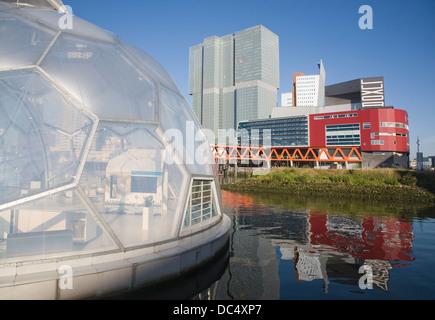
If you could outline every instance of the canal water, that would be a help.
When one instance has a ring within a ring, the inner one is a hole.
[[[206,267],[185,278],[155,288],[133,297],[142,299],[249,300],[344,299],[348,300],[381,299],[435,299],[435,207],[420,207],[413,204],[382,204],[350,202],[337,199],[320,200],[296,198],[280,195],[255,195],[234,193],[222,190],[223,211],[231,218],[232,224],[229,247],[229,252]]]

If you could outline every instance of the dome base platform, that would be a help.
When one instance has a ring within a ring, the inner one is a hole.
[[[227,216],[223,215],[221,220],[211,228],[190,236],[150,247],[119,252],[115,252],[96,256],[80,256],[73,259],[53,259],[18,263],[9,265],[3,265],[0,271],[0,299],[17,300],[61,300],[102,298],[132,291],[183,275],[207,263],[224,250],[228,250],[228,242],[231,223]],[[64,270],[70,270],[69,274]]]

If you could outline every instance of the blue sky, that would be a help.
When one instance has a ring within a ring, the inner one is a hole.
[[[409,113],[411,158],[415,157],[417,135],[420,140],[420,150],[426,156],[435,154],[435,20],[433,16],[435,9],[435,0],[290,0],[134,0],[127,1],[89,0],[64,0],[64,4],[71,6],[74,14],[116,34],[146,51],[158,60],[171,74],[188,101],[188,75],[189,47],[203,42],[204,38],[214,35],[222,36],[260,24],[277,34],[280,40],[280,92],[291,91],[292,73],[314,74],[318,72],[317,63],[322,58],[325,68],[327,85],[363,77],[384,76],[386,104],[405,110]],[[363,30],[358,27],[360,16],[358,10],[361,5],[370,5],[373,10],[373,30]]]

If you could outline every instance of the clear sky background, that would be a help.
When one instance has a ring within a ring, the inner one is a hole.
[[[116,34],[146,51],[158,60],[173,77],[179,88],[189,102],[188,81],[189,47],[203,42],[204,38],[214,35],[219,37],[261,24],[279,36],[280,44],[280,93],[291,91],[292,75],[297,72],[308,74],[318,74],[317,62],[322,58],[326,72],[326,85],[366,77],[384,76],[386,104],[407,111],[409,115],[411,159],[415,158],[417,135],[420,140],[420,150],[427,156],[435,154],[435,0],[236,0],[138,0],[122,1],[100,0],[64,0],[64,4],[72,7],[74,14]],[[361,16],[358,12],[360,5],[370,5],[373,10],[373,30],[361,30],[357,24]]]

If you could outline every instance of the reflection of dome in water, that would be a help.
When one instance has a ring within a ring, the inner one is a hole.
[[[36,0],[18,6],[12,1],[0,2],[0,194],[0,297],[10,298],[31,297],[41,297],[41,293],[49,298],[85,297],[117,290],[125,290],[180,273],[212,257],[226,243],[229,221],[221,212],[219,187],[215,184],[213,159],[207,142],[190,108],[167,72],[149,55],[114,35],[72,15],[73,29],[60,29],[58,20],[65,15],[56,11],[61,3],[57,0]],[[61,277],[60,266],[72,267],[74,289],[57,290]],[[46,290],[28,289],[36,283],[45,286]],[[117,279],[99,286],[102,275],[107,279]],[[190,151],[187,136],[195,137]],[[201,161],[194,161],[192,154],[201,155]]]

